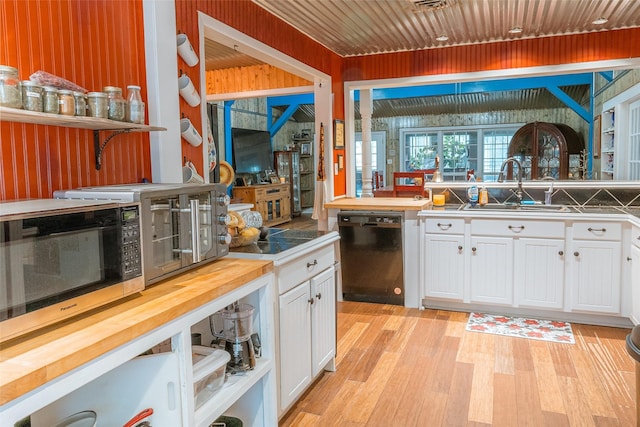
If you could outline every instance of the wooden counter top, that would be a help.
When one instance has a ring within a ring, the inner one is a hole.
[[[273,270],[273,261],[223,258],[191,271],[151,286],[143,291],[106,306],[74,317],[15,339],[0,344],[0,406],[126,343],[136,339],[164,324],[232,291]]]
[[[377,197],[373,198],[343,198],[330,202],[324,204],[325,208],[330,209],[357,210],[375,210],[394,211],[421,210],[428,209],[432,204],[429,199],[414,200],[413,198],[405,197]]]

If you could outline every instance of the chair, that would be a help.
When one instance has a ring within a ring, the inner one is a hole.
[[[404,196],[417,196],[415,195],[425,196],[424,185],[427,171],[421,170],[420,171],[402,172],[394,172],[393,177],[393,197]]]
[[[384,177],[382,173],[377,171],[374,171],[373,173],[372,186],[374,190],[384,187]]]

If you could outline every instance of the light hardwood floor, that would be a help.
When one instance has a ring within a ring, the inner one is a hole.
[[[561,344],[465,331],[468,313],[431,310],[420,310],[388,305],[344,302],[338,304],[338,341],[337,372],[325,372],[281,421],[280,426],[552,426],[636,426],[635,361],[626,353],[625,338],[630,330],[572,324],[576,344]]]

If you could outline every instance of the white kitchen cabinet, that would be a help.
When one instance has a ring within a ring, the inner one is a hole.
[[[335,268],[330,268],[304,282],[279,297],[280,325],[280,406],[283,411],[296,401],[301,394],[312,381],[333,359],[336,351],[335,296]]]
[[[619,314],[621,310],[620,298],[621,284],[621,227],[620,223],[576,222],[573,226],[573,236],[568,261],[571,301],[570,307],[572,311],[583,311],[613,314]]]
[[[556,239],[522,238],[515,241],[514,279],[515,305],[524,307],[558,309],[563,309],[563,297],[564,291],[565,257],[564,240]]]
[[[513,305],[513,263],[514,245],[513,238],[507,237],[497,237],[481,236],[475,237],[471,236],[471,258],[470,262],[471,272],[470,280],[471,291],[470,298],[472,302],[487,303],[505,305]]]
[[[464,246],[464,235],[427,233],[424,237],[424,251],[425,257],[423,265],[424,272],[422,281],[424,296],[428,298],[438,298],[463,301],[465,259]]]

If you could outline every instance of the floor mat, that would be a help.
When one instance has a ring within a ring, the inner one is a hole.
[[[488,314],[480,313],[470,313],[466,329],[468,331],[488,333],[516,337],[547,341],[561,343],[567,343],[574,344],[575,342],[570,323],[565,322],[522,318]]]

